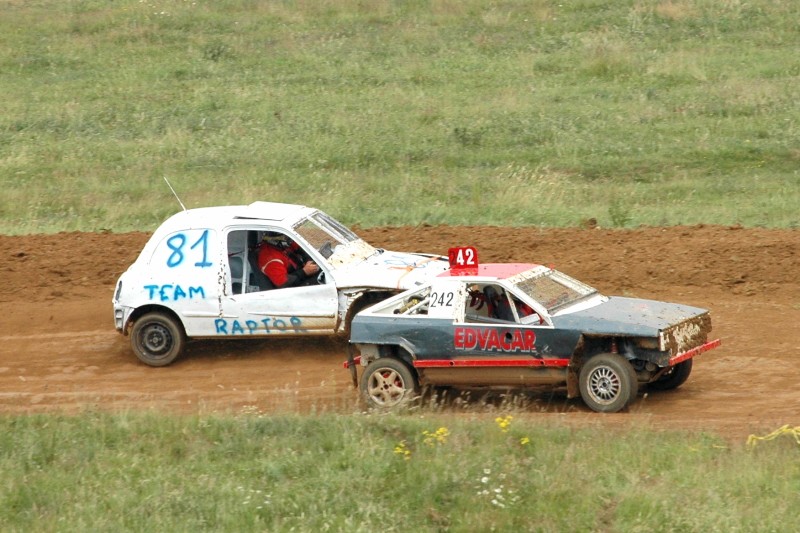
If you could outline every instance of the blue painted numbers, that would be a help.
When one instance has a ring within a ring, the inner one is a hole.
[[[187,267],[191,270],[212,267],[215,263],[208,259],[217,257],[217,253],[214,249],[213,231],[209,229],[199,229],[175,233],[168,238],[159,246],[156,265],[165,265],[170,269],[175,269],[179,267]],[[163,302],[206,298],[206,291],[203,285],[196,284],[191,286],[174,283],[155,283],[144,286],[144,290],[148,292],[149,299]],[[191,279],[205,279],[205,274],[197,273],[197,278],[192,273],[183,271],[180,275],[182,280]],[[178,274],[172,273],[168,275],[171,281],[175,280]],[[167,271],[157,269],[162,275]]]
[[[302,319],[293,316],[286,320],[282,318],[265,318],[259,321],[251,320],[240,321],[238,320],[215,319],[215,323],[216,333],[220,335],[243,335],[266,334],[285,332],[300,333],[306,333],[306,329],[302,328]]]
[[[177,267],[183,263],[186,257],[186,249],[187,238],[185,234],[181,233],[177,233],[169,238],[166,243],[171,252],[167,260],[167,266],[171,268]],[[189,251],[196,250],[195,255],[200,255],[200,260],[194,263],[195,267],[203,268],[213,266],[213,263],[208,260],[208,249],[209,231],[207,228],[196,241],[189,246]]]

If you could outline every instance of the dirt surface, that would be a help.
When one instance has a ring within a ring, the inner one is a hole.
[[[356,229],[372,245],[403,251],[445,252],[450,245],[477,245],[483,262],[536,262],[551,265],[600,289],[602,293],[659,299],[695,305],[711,309],[715,337],[723,338],[723,347],[698,356],[688,382],[675,391],[641,394],[628,412],[605,416],[589,411],[579,399],[567,400],[562,394],[536,393],[518,411],[521,416],[580,426],[632,425],[660,429],[708,430],[741,442],[750,434],[765,434],[785,424],[800,425],[800,397],[798,361],[800,231],[704,226],[623,230],[420,226],[416,227]],[[0,413],[77,412],[88,409],[137,410],[184,413],[359,412],[361,408],[343,365],[345,344],[334,340],[281,340],[190,343],[187,354],[167,368],[151,368],[138,362],[126,338],[114,331],[111,298],[116,278],[133,261],[149,235],[144,233],[114,234],[65,233],[54,235],[0,236],[0,297],[5,313],[0,325]],[[446,409],[454,415],[490,413],[493,405],[474,400],[455,402]]]

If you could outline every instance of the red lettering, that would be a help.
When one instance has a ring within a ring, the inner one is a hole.
[[[471,350],[475,349],[477,342],[477,338],[476,331],[473,327],[465,330],[465,339],[464,348],[467,350]]]
[[[515,330],[513,340],[511,344],[510,351],[524,351],[525,348],[521,330]]]
[[[500,339],[502,349],[505,353],[511,351],[511,346],[509,342],[509,338],[511,337],[511,333],[510,332],[506,332]]]
[[[484,329],[480,329],[476,331],[477,335],[477,342],[479,345],[480,349],[486,349],[487,339],[490,331]]]
[[[483,347],[484,350],[501,350],[500,342],[497,330],[489,330],[489,332],[486,344]]]
[[[454,342],[454,348],[458,350],[471,350],[475,349],[477,342],[477,337],[476,330],[473,328],[460,327],[455,329]]]
[[[535,349],[535,344],[536,336],[534,330],[524,330],[525,344],[525,350],[531,352],[535,352],[536,348]]]
[[[454,344],[454,348],[458,350],[459,349],[464,349],[464,345],[465,329],[460,327],[455,328]]]
[[[453,346],[457,350],[469,351],[476,350],[503,352],[536,352],[535,342],[536,338],[535,332],[531,330],[516,330],[503,332],[496,329],[473,328],[467,327],[455,327]]]

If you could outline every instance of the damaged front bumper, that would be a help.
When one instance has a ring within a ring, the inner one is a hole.
[[[722,344],[719,338],[678,354],[669,359],[668,366],[673,366],[692,358],[702,353],[718,347]]]

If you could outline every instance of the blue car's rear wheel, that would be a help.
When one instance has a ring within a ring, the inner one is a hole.
[[[412,371],[405,363],[391,357],[381,357],[368,364],[362,376],[360,384],[360,391],[363,398],[370,407],[383,408],[391,408],[406,405],[417,397],[419,386],[417,380]]]

